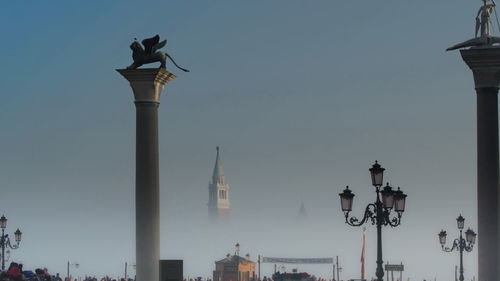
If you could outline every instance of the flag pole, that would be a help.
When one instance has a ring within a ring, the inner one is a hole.
[[[363,227],[362,242],[361,262],[361,279],[364,280],[365,280],[365,237],[366,227]]]

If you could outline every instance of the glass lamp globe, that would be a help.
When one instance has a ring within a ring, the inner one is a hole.
[[[378,187],[382,186],[383,182],[383,173],[385,169],[381,167],[381,165],[376,161],[374,162],[376,163],[371,166],[373,167],[369,169],[371,175],[372,183],[373,186],[378,186]]]
[[[446,239],[447,235],[446,231],[442,230],[441,231],[438,235],[439,237],[439,241],[441,245],[447,244],[446,243]]]
[[[355,195],[349,189],[347,185],[346,188],[343,192],[339,194],[341,201],[341,207],[343,212],[349,212],[352,210],[353,198]]]
[[[3,214],[2,217],[0,219],[0,228],[5,229],[7,224],[7,219]]]
[[[394,190],[393,192],[391,185],[390,187],[388,182],[387,184],[383,189],[381,192],[382,196],[382,202],[384,207],[388,209],[392,209],[394,205]]]
[[[14,234],[15,234],[15,241],[18,243],[21,241],[22,233],[19,229],[17,229]]]
[[[465,221],[464,217],[461,216],[461,213],[457,219],[456,218],[457,222],[457,226],[459,230],[463,230],[464,228],[464,221]]]
[[[396,212],[404,212],[405,208],[405,202],[407,195],[403,193],[400,189],[400,187],[398,187],[398,190],[394,192],[394,198],[395,204],[394,202]]]

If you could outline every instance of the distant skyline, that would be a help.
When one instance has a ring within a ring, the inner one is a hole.
[[[161,217],[161,258],[184,259],[186,276],[210,276],[216,260],[223,258],[239,241],[242,252],[252,255],[295,257],[341,257],[342,278],[360,278],[361,229],[346,226],[337,195],[348,184],[355,194],[353,214],[360,215],[365,205],[374,200],[368,169],[377,159],[386,170],[386,179],[394,186],[401,186],[409,196],[401,227],[383,229],[384,260],[405,264],[404,278],[415,280],[452,280],[459,254],[446,254],[440,248],[437,235],[442,228],[456,236],[455,218],[461,213],[466,219],[466,225],[476,229],[476,127],[474,86],[471,73],[458,54],[444,49],[473,36],[476,12],[482,1],[457,2],[449,0],[435,2],[401,1],[369,2],[314,0],[192,1],[55,1],[46,2],[4,2],[0,11],[0,31],[5,42],[0,46],[3,68],[0,78],[0,153],[0,212],[8,218],[7,234],[12,235],[18,226],[24,234],[20,249],[12,251],[11,259],[23,262],[27,268],[46,267],[53,273],[65,274],[67,261],[80,263],[80,268],[70,270],[78,275],[123,275],[125,262],[135,262],[134,210],[135,110],[129,85],[114,70],[131,64],[130,42],[158,34],[169,41],[164,49],[191,73],[181,73],[167,61],[167,68],[179,77],[165,88],[159,110]],[[231,189],[231,220],[224,224],[210,224],[207,217],[207,182],[212,175],[214,147],[222,147],[224,172]],[[366,277],[375,276],[375,227],[366,227]],[[464,256],[467,281],[477,274],[477,250]],[[299,270],[311,270],[328,279],[332,268],[299,266]],[[307,219],[299,223],[296,218],[301,201],[307,207]],[[272,273],[272,265],[265,265],[262,276]]]

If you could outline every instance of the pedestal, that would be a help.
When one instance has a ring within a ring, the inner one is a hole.
[[[478,281],[492,281],[500,279],[500,238],[499,177],[499,153],[498,108],[498,92],[500,81],[500,48],[490,47],[492,48],[475,48],[461,51],[462,57],[473,72],[477,98],[477,183],[478,227]]]
[[[160,98],[160,94],[165,84],[174,79],[175,75],[162,69],[122,69],[117,71],[129,81],[134,94],[136,109],[136,190],[135,194],[136,224],[136,281],[159,281],[160,238],[159,185],[158,127],[158,109]]]

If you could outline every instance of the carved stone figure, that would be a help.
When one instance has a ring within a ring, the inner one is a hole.
[[[176,67],[185,72],[189,72],[189,70],[183,68],[176,64],[172,57],[165,52],[157,51],[165,46],[167,41],[166,40],[160,41],[159,35],[153,36],[155,37],[144,39],[142,42],[143,48],[136,38],[130,46],[132,52],[133,63],[126,69],[136,69],[142,65],[156,62],[160,62],[160,68],[166,69],[166,59],[169,58],[173,62]]]
[[[479,9],[476,18],[476,20],[475,37],[478,38],[478,33],[479,29],[481,31],[480,35],[482,35],[479,37],[485,37],[490,36],[491,26],[491,14],[493,13],[493,9],[496,7],[496,3],[492,0],[491,1],[493,2],[489,3],[488,4],[488,0],[483,0],[483,6]]]
[[[491,36],[491,16],[496,6],[495,0],[482,0],[483,4],[478,11],[476,18],[475,34],[475,38],[466,41],[455,45],[447,49],[447,51],[468,47],[483,47],[492,46],[493,44],[500,43],[500,37]]]

